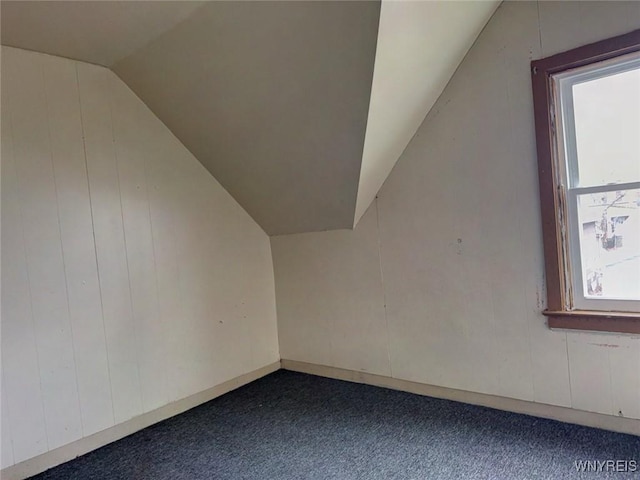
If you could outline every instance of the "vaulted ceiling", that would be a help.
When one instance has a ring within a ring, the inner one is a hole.
[[[258,1],[254,2],[134,1],[1,1],[2,44],[96,63],[111,68],[154,112],[245,209],[271,235],[345,228],[352,228],[369,205],[409,141],[500,1],[494,0],[462,2],[442,1],[381,1]]]

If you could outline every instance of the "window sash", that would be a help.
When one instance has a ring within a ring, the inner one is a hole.
[[[565,262],[564,309],[569,310],[586,310],[616,312],[640,312],[640,301],[631,299],[589,298],[585,295],[584,286],[580,229],[578,210],[578,195],[640,188],[640,181],[601,185],[580,186],[579,163],[577,153],[573,92],[573,86],[580,83],[640,68],[640,51],[578,69],[567,70],[550,77],[552,97],[551,111],[552,127],[554,131],[555,156],[554,160],[555,180],[559,197],[557,219],[562,252]]]
[[[567,190],[567,233],[564,247],[566,256],[569,261],[569,275],[571,286],[565,307],[569,310],[596,310],[605,311],[636,312],[640,311],[640,301],[629,299],[597,298],[589,298],[585,295],[584,286],[580,229],[578,210],[578,196],[587,193],[597,193],[640,188],[640,182],[626,183],[624,189],[621,184],[599,187],[577,188]]]
[[[632,53],[584,67],[568,70],[551,76],[556,108],[552,112],[556,119],[556,127],[557,131],[556,142],[563,145],[556,145],[558,156],[561,184],[571,188],[580,188],[580,181],[574,112],[573,85],[633,70],[640,69],[640,51]]]

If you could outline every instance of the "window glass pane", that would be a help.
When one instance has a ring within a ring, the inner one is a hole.
[[[573,85],[574,112],[579,180],[580,187],[640,181],[640,68]]]
[[[603,298],[633,300],[640,300],[640,189],[625,190],[578,195],[578,212],[583,285],[586,298]]]

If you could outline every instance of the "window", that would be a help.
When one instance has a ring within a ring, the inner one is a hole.
[[[633,333],[640,333],[640,30],[533,62],[532,74],[547,289],[547,315],[549,327]]]

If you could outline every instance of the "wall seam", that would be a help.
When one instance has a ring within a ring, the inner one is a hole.
[[[162,340],[164,351],[162,357],[164,365],[163,372],[164,385],[165,403],[170,401],[168,376],[167,355],[168,351],[166,334],[167,330],[164,316],[161,312],[159,283],[154,232],[153,219],[151,211],[151,202],[149,194],[149,175],[146,155],[142,155],[142,160],[145,185],[145,195],[149,220],[149,226],[152,251],[154,278],[155,296],[155,300],[158,311],[159,320],[162,326]],[[111,85],[113,85],[115,74],[110,80]]]
[[[140,362],[137,345],[138,346],[139,330],[133,306],[133,302],[131,284],[131,278],[129,264],[129,256],[127,247],[125,226],[124,221],[124,213],[122,203],[122,196],[120,184],[120,173],[115,135],[115,129],[113,121],[113,100],[109,78],[107,78],[104,86],[107,94],[107,101],[109,109],[110,122],[113,157],[115,161],[118,192],[118,198],[120,207],[122,231],[124,246],[125,260],[127,272],[127,277],[129,304],[131,314],[133,333],[136,343],[135,353],[136,359],[136,370],[138,381],[140,403],[143,414],[145,409],[140,371]]]
[[[613,378],[613,374],[611,366],[611,353],[610,349],[607,349],[607,359],[609,376],[610,398],[610,410],[612,415],[617,415],[614,399]]]
[[[569,388],[570,398],[570,402],[571,408],[574,408],[573,391],[571,377],[571,364],[569,350],[569,340],[567,332],[564,332],[567,363],[568,384]]]
[[[76,393],[81,431],[81,436],[84,437],[84,425],[82,404],[80,400],[78,372],[76,357],[75,335],[74,335],[69,296],[69,286],[63,240],[62,229],[60,219],[60,210],[56,172],[51,131],[51,126],[49,100],[47,93],[47,83],[45,71],[44,58],[40,58],[40,64],[43,92],[45,104],[45,117],[47,125],[47,132],[49,147],[49,158],[53,180],[54,193],[56,198],[56,213],[58,229],[58,233],[60,240],[60,250],[62,262],[62,269],[64,277],[65,295],[67,307],[67,316],[71,340],[71,351],[75,376]]]
[[[6,412],[7,421],[5,426],[0,417],[1,428],[7,430],[10,443],[11,462],[9,466],[15,465],[15,452],[10,419],[11,418],[8,403],[8,399],[5,403],[0,396],[0,409]],[[4,372],[4,367],[1,368],[0,388],[5,389]],[[4,449],[5,447],[0,445],[0,449]]]
[[[394,379],[391,355],[391,347],[388,316],[387,307],[386,290],[384,280],[382,261],[382,254],[379,216],[378,199],[378,194],[374,198],[374,205],[376,213],[376,229],[378,252],[379,267],[381,284],[383,296],[383,303],[385,322],[385,326],[387,345],[387,354],[390,376]]]
[[[78,94],[78,104],[80,117],[81,129],[86,180],[90,214],[91,218],[91,229],[93,241],[93,245],[100,302],[101,319],[106,357],[107,365],[107,370],[109,382],[109,388],[111,404],[112,420],[112,424],[115,424],[115,414],[113,396],[113,386],[111,376],[111,363],[109,355],[109,348],[107,338],[107,333],[104,318],[104,305],[102,289],[102,284],[98,259],[97,244],[95,236],[95,224],[94,217],[93,202],[89,177],[89,171],[86,146],[84,119],[82,109],[82,102],[78,69],[78,63],[74,61],[74,66],[76,77],[76,86]]]
[[[512,108],[513,104],[511,79],[508,74],[509,70],[509,62],[507,57],[502,51],[502,64],[504,69],[505,87],[507,102],[509,125],[509,151],[512,158],[517,158],[517,154],[518,150],[513,127],[514,121]],[[525,287],[526,283],[522,275],[519,280],[521,296],[523,303],[524,310],[527,312],[524,316],[524,324],[527,337],[527,342],[529,366],[529,379],[531,387],[531,396],[532,400],[536,399],[532,346],[532,338],[530,328],[530,317],[527,307],[527,293]],[[520,244],[525,244],[522,240],[523,236],[523,223],[522,216],[518,216],[517,221],[518,228],[517,235]],[[513,189],[514,182],[510,182],[508,186],[512,188],[511,195],[514,202],[517,200],[517,188]],[[539,308],[538,303],[535,308]]]
[[[544,55],[541,26],[540,11],[540,1],[537,1],[536,4],[537,9],[538,31],[539,39],[540,55],[542,59],[544,57]]]

